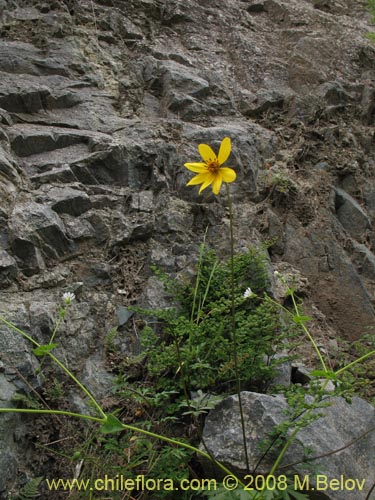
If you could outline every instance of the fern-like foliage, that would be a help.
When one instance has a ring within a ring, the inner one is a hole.
[[[39,487],[43,479],[43,477],[36,477],[29,481],[22,489],[19,493],[17,500],[32,500],[36,498],[40,495],[39,491]]]

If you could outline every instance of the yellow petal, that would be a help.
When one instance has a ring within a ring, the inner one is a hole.
[[[212,179],[212,174],[208,172],[206,173],[200,173],[192,178],[187,184],[188,185],[186,186],[199,184],[207,182],[211,183],[212,182],[211,177]]]
[[[207,167],[205,163],[185,163],[184,166],[191,171],[198,173],[202,173],[206,171],[207,169]]]
[[[213,181],[213,179],[210,179],[203,183],[199,190],[199,194],[210,185]]]
[[[220,173],[221,171],[223,181],[228,183],[233,182],[236,178],[236,173],[233,169],[225,167],[221,167],[223,168],[220,168]]]
[[[217,161],[217,159],[216,155],[213,151],[209,145],[205,144],[201,144],[198,146],[198,150],[202,158],[205,162],[213,161]]]
[[[218,155],[218,159],[219,165],[220,165],[224,164],[227,160],[231,152],[231,140],[229,137],[225,137],[222,141],[220,147]]]
[[[221,169],[217,171],[215,175],[215,179],[214,179],[212,188],[213,192],[215,195],[219,194],[220,189],[222,184],[223,178],[222,179]]]

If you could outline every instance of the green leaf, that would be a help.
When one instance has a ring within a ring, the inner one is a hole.
[[[294,315],[293,318],[293,322],[297,324],[305,323],[312,320],[312,318],[308,316],[300,315]]]
[[[114,415],[110,414],[109,413],[106,417],[106,421],[100,429],[103,434],[108,434],[113,433],[120,432],[124,430],[124,426],[122,424]]]
[[[47,344],[45,345],[41,345],[33,350],[33,353],[37,356],[42,356],[47,354],[59,344]]]
[[[327,371],[321,370],[315,370],[311,372],[310,375],[315,377],[328,379],[331,380],[337,380],[337,376],[336,376],[335,372],[331,371],[332,370]]]

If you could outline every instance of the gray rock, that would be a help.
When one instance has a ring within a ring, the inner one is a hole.
[[[0,46],[0,71],[7,73],[20,74],[37,74],[39,73],[36,67],[33,63],[32,60],[40,57],[41,51],[31,44],[18,41],[3,40]]]
[[[95,238],[96,232],[89,220],[79,218],[75,218],[68,216],[63,216],[63,220],[65,225],[68,237],[74,240],[80,240],[90,238]]]
[[[370,181],[364,186],[363,193],[365,202],[367,210],[368,210],[372,217],[374,217],[375,213],[375,183],[374,183]]]
[[[361,275],[372,280],[375,280],[375,256],[364,244],[359,244],[353,240],[353,261]]]
[[[21,179],[16,166],[15,162],[9,159],[9,157],[0,145],[0,176],[5,178],[15,184],[20,184]]]
[[[44,191],[39,191],[36,198],[38,202],[46,203],[56,212],[59,214],[65,213],[74,216],[78,216],[89,210],[91,207],[91,200],[86,192],[74,187],[49,187]]]
[[[133,210],[148,212],[152,212],[154,207],[153,200],[153,192],[151,191],[142,191],[138,193],[133,193],[131,199],[131,205],[130,205]]]
[[[88,221],[91,227],[93,227],[95,232],[95,238],[96,244],[101,244],[107,242],[111,235],[110,226],[111,228],[111,218],[106,211],[102,210],[90,210],[84,214],[80,217],[80,221]]]
[[[17,476],[19,465],[18,461],[14,452],[14,444],[13,439],[9,439],[5,440],[0,439],[0,468],[1,472],[0,481],[0,493],[7,494],[9,487]],[[1,414],[0,418],[1,426],[7,429],[7,433],[11,435],[11,426],[4,421],[4,418]]]
[[[335,81],[331,82],[327,82],[319,86],[316,92],[317,95],[325,99],[328,104],[338,106],[336,105],[345,104],[353,100],[352,96],[350,95],[339,81]]]
[[[186,233],[192,226],[193,221],[190,204],[179,199],[171,198],[168,204],[168,209],[162,217],[157,218],[157,222],[156,220],[158,232],[162,233],[167,232],[175,232]]]
[[[82,375],[82,382],[97,399],[106,398],[112,393],[115,381],[115,377],[106,370],[103,365],[103,358],[100,353],[96,353],[87,359]]]
[[[354,266],[336,238],[342,231],[342,227],[332,215],[332,219],[324,231],[312,229],[307,235],[304,228],[295,228],[287,223],[285,227],[285,248],[283,259],[295,266],[309,280],[312,299],[322,312],[331,319],[336,329],[345,338],[349,339],[358,338],[374,321],[375,316],[371,298]]]
[[[173,89],[174,91],[189,95],[193,97],[202,98],[207,96],[209,92],[209,82],[197,74],[196,70],[187,67],[174,61],[160,61],[159,71],[161,78],[162,91],[166,96]]]
[[[129,311],[129,309],[121,305],[120,304],[117,308],[117,322],[120,327],[126,324],[130,318],[134,315],[134,311]]]
[[[373,406],[360,398],[353,398],[351,405],[339,396],[325,399],[329,406],[315,411],[324,415],[299,431],[294,441],[285,455],[280,465],[293,464],[288,467],[289,473],[306,477],[306,470],[301,461],[307,458],[304,454],[304,448],[311,448],[313,456],[328,455],[313,462],[319,469],[319,474],[326,475],[329,480],[343,477],[365,480],[365,485],[362,491],[337,490],[332,489],[317,494],[317,499],[357,500],[365,498],[375,479],[375,458],[373,451],[375,444],[374,432],[367,433],[364,439],[355,440],[374,427],[375,421],[375,410]],[[242,392],[242,397],[248,452],[251,471],[256,467],[257,474],[268,473],[278,455],[275,450],[264,457],[259,445],[268,436],[275,426],[286,420],[285,411],[289,406],[282,395],[273,396],[248,392]],[[241,475],[246,473],[245,461],[237,395],[227,398],[211,411],[206,419],[202,437],[206,446],[215,459],[225,464],[231,470]],[[310,487],[316,487],[317,474],[310,474]],[[203,461],[206,474],[212,474],[212,465]],[[338,449],[342,451],[333,454],[329,453]]]
[[[185,95],[200,97],[207,95],[209,87],[208,81],[199,76],[194,69],[191,74],[189,68],[174,61],[158,61],[151,57],[147,59],[143,72],[143,77],[149,88],[156,97],[160,98],[167,95],[172,89]]]
[[[44,184],[55,183],[53,182],[69,183],[73,182],[77,180],[68,164],[63,166],[54,168],[49,171],[44,173],[38,174],[30,175],[30,180],[36,188]]]
[[[285,102],[293,96],[294,92],[290,89],[276,88],[278,89],[261,89],[254,94],[247,95],[242,92],[242,97],[239,102],[239,109],[244,116],[254,117],[258,116],[272,108],[281,109],[283,108]]]
[[[265,11],[265,4],[266,0],[243,0],[245,4],[245,7],[248,12],[253,13],[261,12]]]
[[[364,85],[362,92],[361,105],[361,117],[365,124],[369,125],[373,124],[374,120],[375,102],[375,87],[369,83]]]
[[[0,496],[8,493],[11,485],[15,482],[21,462],[21,457],[24,456],[25,449],[30,447],[24,441],[20,447],[20,437],[24,437],[26,433],[26,429],[19,415],[7,413],[0,413]],[[13,407],[12,398],[16,395],[17,387],[6,378],[12,376],[10,373],[0,373],[0,407],[6,408]],[[18,444],[16,441],[16,433],[18,437]]]
[[[134,212],[124,215],[123,210],[120,209],[114,213],[114,217],[112,218],[111,229],[112,236],[110,243],[111,246],[123,245],[138,240],[146,240],[150,238],[154,230],[154,215],[144,212]]]
[[[272,252],[278,254],[282,254],[284,249],[284,236],[283,225],[281,221],[274,211],[270,209],[267,210],[268,231],[270,239],[272,242]]]
[[[335,196],[334,203],[336,213],[339,220],[343,226],[353,238],[361,240],[365,237],[366,232],[371,226],[370,219],[364,210],[358,203],[358,202],[347,193],[339,188],[335,188],[334,191]]]
[[[84,131],[66,128],[56,127],[45,127],[40,125],[28,124],[16,124],[8,129],[8,133],[12,148],[17,155],[21,157],[25,157],[55,150],[63,149],[75,145],[92,143],[93,144],[108,144],[112,141],[109,136],[98,132]],[[69,160],[65,159],[65,162]]]
[[[70,242],[67,238],[65,228],[63,223],[56,213],[51,209],[41,204],[36,203],[32,201],[25,201],[16,205],[10,217],[9,222],[10,237],[13,243],[13,248],[18,257],[25,261],[22,248],[22,241],[27,241],[31,244],[40,249],[45,255],[56,258],[61,257],[70,251]]]
[[[218,84],[220,78],[215,77],[214,72],[206,72],[205,78],[201,76],[203,73],[172,60],[164,61],[159,61],[149,58],[144,69],[144,78],[150,90],[160,101],[159,113],[164,116],[170,111],[177,114],[180,118],[189,120],[195,116],[207,113],[216,114],[219,106],[221,111],[234,112],[233,107],[228,93],[224,87]]]
[[[11,247],[14,253],[18,259],[20,259],[19,267],[26,276],[31,276],[42,271],[46,269],[46,265],[40,249],[31,242],[20,237],[15,237],[11,243]]]
[[[0,351],[3,357],[2,358],[6,365],[4,373],[8,382],[14,384],[17,389],[21,389],[27,392],[30,390],[29,383],[34,387],[40,387],[40,381],[34,373],[38,365],[37,361],[34,355],[30,353],[31,344],[22,336],[11,328],[0,322]],[[18,328],[30,334],[31,325],[28,319],[25,305],[18,303],[11,303],[4,299],[2,301],[2,316]],[[19,376],[19,372],[22,375],[23,379]]]
[[[17,273],[17,265],[15,260],[9,253],[4,250],[0,250],[0,287],[8,286],[16,275]]]
[[[281,353],[272,357],[272,361],[278,363],[275,367],[274,372],[271,383],[271,387],[280,386],[286,387],[290,386],[292,378],[292,366],[290,362],[285,360],[285,355]]]

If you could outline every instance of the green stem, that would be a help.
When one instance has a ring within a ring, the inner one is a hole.
[[[228,184],[226,183],[226,188],[230,225],[230,247],[231,253],[230,258],[231,280],[231,325],[233,344],[233,350],[238,399],[241,423],[243,444],[245,456],[246,467],[248,472],[250,471],[249,459],[247,449],[245,424],[241,394],[241,384],[238,361],[238,347],[236,330],[235,315],[234,292],[235,288],[234,277],[234,247],[233,224],[233,211],[229,188]]]
[[[106,419],[101,419],[97,417],[76,413],[68,411],[58,410],[27,409],[9,408],[0,408],[0,413],[19,413],[42,414],[51,414],[62,415],[89,420],[90,420],[104,424]]]
[[[57,321],[54,329],[50,339],[49,342],[49,344],[52,344],[53,342],[59,327],[61,322],[63,318],[60,316]]]
[[[206,237],[208,231],[208,227],[207,225],[206,230],[204,236],[203,241],[200,246],[198,265],[197,276],[194,292],[192,309],[191,314],[191,322],[193,322],[194,315],[195,311],[196,303],[197,296],[200,282],[201,268],[201,264],[202,262],[205,245]],[[190,340],[190,335],[189,337],[189,342]]]
[[[326,365],[317,345],[316,345],[315,341],[307,328],[304,323],[300,323],[301,327],[311,343],[320,361],[325,372],[328,372]],[[281,304],[267,295],[265,300],[266,300],[274,304],[284,311],[289,315],[293,316],[293,313]],[[290,290],[294,308],[297,316],[300,316],[293,291]]]
[[[28,409],[6,408],[0,408],[0,413],[18,413],[41,414],[50,414],[63,415],[93,421],[104,424],[107,420],[107,416],[101,407],[90,393],[69,370],[68,368],[53,355],[48,352],[47,353],[56,364],[61,367],[66,374],[74,381],[89,398],[98,410],[102,417],[100,418],[62,410],[44,410]],[[233,475],[231,471],[222,464],[214,459],[207,453],[186,443],[175,440],[174,439],[126,424],[121,424],[123,429],[143,434],[169,443],[174,445],[188,449],[198,454],[215,463],[221,470],[227,474]],[[37,347],[41,345],[30,336],[17,327],[0,316],[0,320],[10,328],[19,333]],[[244,483],[239,480],[238,479],[240,486],[245,487]]]
[[[301,427],[302,426],[297,426],[288,439],[272,467],[272,468],[269,473],[270,476],[274,475],[274,474],[278,467],[284,455],[288,449],[294,439],[296,435],[299,431]]]
[[[189,392],[185,376],[185,371],[184,366],[182,360],[181,353],[177,336],[174,336],[174,338],[176,349],[178,360],[179,365],[179,369],[181,372],[181,377],[184,393],[185,398],[189,411],[191,408],[189,396]]]
[[[302,424],[296,426],[296,427],[289,437],[277,458],[269,474],[270,475],[274,475],[274,474],[286,452],[292,443],[295,437],[301,428],[305,426],[303,422]],[[325,380],[323,384],[319,389],[319,393],[314,399],[314,403],[316,402],[319,395],[320,401],[325,389],[329,381],[330,380]],[[313,408],[311,406],[304,414],[308,416],[312,412]]]
[[[66,366],[51,353],[47,352],[46,354],[75,382],[91,401],[103,418],[107,418],[101,407],[92,394],[88,390],[72,373]],[[40,347],[40,344],[33,339],[33,338],[11,323],[6,320],[0,315],[0,320],[4,323],[9,327],[19,333],[37,347]]]
[[[373,355],[375,355],[375,350],[372,351],[364,355],[357,359],[340,369],[336,372],[334,373],[337,375],[350,368],[354,365]]]
[[[156,439],[161,440],[180,447],[183,447],[192,451],[215,463],[221,470],[227,474],[233,475],[233,473],[222,464],[213,459],[210,455],[195,447],[183,442],[136,427],[126,424],[121,424],[124,430],[140,433]],[[91,420],[99,423],[104,424],[106,420],[106,416],[101,419],[99,418],[67,411],[57,410],[22,409],[12,408],[0,408],[0,413],[18,413],[41,414],[52,414],[63,415],[87,420]],[[239,484],[244,487],[246,485],[239,480]]]
[[[317,345],[315,341],[307,328],[303,322],[302,321],[301,326],[311,343],[319,359],[324,371],[328,372],[326,365]],[[293,290],[291,290],[291,296],[293,303],[294,308],[297,316],[299,317],[300,315],[297,304],[295,298]]]
[[[141,433],[159,440],[165,441],[171,444],[186,448],[198,454],[216,464],[221,470],[227,474],[233,475],[233,473],[221,463],[212,458],[208,453],[204,452],[198,448],[183,442],[161,435],[133,426],[126,424],[122,424],[123,428],[130,431],[135,432]],[[242,481],[238,480],[240,485],[244,487],[246,485]]]
[[[53,342],[59,327],[62,320],[64,316],[61,316],[61,312],[60,315],[56,323],[53,331],[49,341],[49,344],[52,344]],[[41,370],[44,362],[45,358],[43,357],[40,363],[39,370]],[[65,315],[66,309],[65,307],[64,311],[64,315]]]
[[[56,364],[75,382],[91,401],[95,407],[102,416],[103,418],[107,418],[101,407],[94,397],[89,391],[72,373],[61,361],[52,354],[49,352],[47,353]]]

